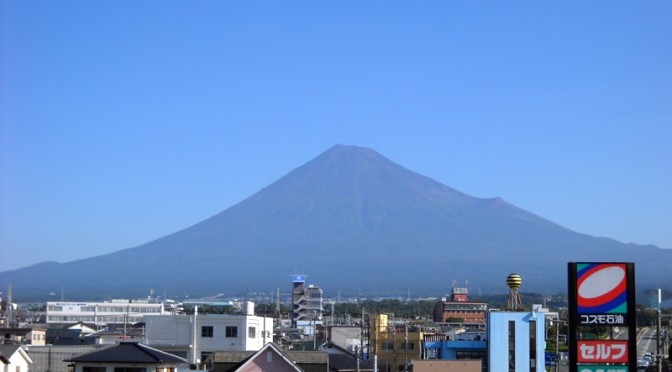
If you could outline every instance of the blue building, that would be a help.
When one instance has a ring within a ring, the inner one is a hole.
[[[490,372],[543,372],[545,367],[545,314],[541,312],[489,312],[488,317],[488,363]]]

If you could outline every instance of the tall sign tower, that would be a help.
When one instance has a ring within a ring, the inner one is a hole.
[[[600,371],[608,367],[610,371],[618,372],[637,371],[635,288],[635,272],[633,263],[619,263],[591,262],[589,263],[568,263],[569,315],[569,372]],[[614,327],[627,328],[624,337],[615,337]]]

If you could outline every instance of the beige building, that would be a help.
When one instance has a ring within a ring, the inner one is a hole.
[[[20,344],[38,346],[44,346],[46,338],[46,330],[37,328],[0,328],[0,334],[2,334],[2,343],[7,344]]]
[[[390,371],[399,371],[401,366],[409,365],[415,360],[421,359],[422,347],[422,342],[424,333],[414,326],[399,323],[389,319],[388,315],[384,314],[371,315],[369,322],[368,348],[370,360],[377,359],[378,367],[381,370],[388,366]]]

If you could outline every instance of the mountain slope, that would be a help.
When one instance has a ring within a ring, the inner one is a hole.
[[[474,198],[396,164],[370,149],[337,145],[238,204],[191,227],[140,246],[97,257],[62,264],[48,263],[0,274],[0,285],[11,281],[17,294],[36,296],[65,287],[72,297],[146,294],[149,288],[165,288],[170,293],[195,295],[249,289],[270,291],[277,287],[289,288],[288,275],[298,272],[309,274],[309,281],[331,290],[379,292],[385,290],[424,292],[438,294],[447,291],[451,279],[468,279],[471,285],[486,290],[505,290],[504,279],[511,272],[520,272],[524,279],[524,290],[564,291],[567,261],[636,261],[638,282],[643,285],[659,286],[672,280],[672,251],[649,246],[626,245],[613,240],[576,233],[499,199]]]

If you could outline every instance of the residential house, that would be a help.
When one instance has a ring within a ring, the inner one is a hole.
[[[67,362],[63,360],[82,354],[87,353],[102,346],[94,345],[54,345],[36,346],[26,345],[25,349],[32,361],[31,367],[31,371],[44,372],[44,371],[55,372],[71,372]]]
[[[3,355],[8,362],[4,366],[3,372],[28,372],[32,363],[32,360],[29,356],[25,350],[22,345],[14,344],[2,344],[0,347],[0,355]]]
[[[256,351],[260,349],[267,343],[273,341],[273,319],[253,315],[253,309],[248,306],[245,315],[187,315],[145,316],[145,344],[186,358],[193,364],[199,364],[218,351]]]
[[[46,339],[46,329],[32,328],[24,327],[26,328],[0,328],[0,335],[2,335],[2,339],[0,342],[6,344],[14,344],[37,345],[35,346],[45,345]]]
[[[346,349],[332,342],[328,342],[319,349],[327,352],[329,361],[329,366],[331,371],[373,371],[373,360],[358,360],[358,355],[349,351]]]
[[[206,363],[212,367],[208,369],[212,372],[290,372],[294,371],[299,372],[329,372],[329,358],[327,352],[317,351],[282,351],[279,347],[272,343],[268,343],[259,350],[255,352],[248,351],[246,352],[232,351],[218,352],[214,353]]]
[[[101,348],[66,359],[65,361],[72,363],[73,368],[73,372],[144,372],[148,371],[163,372],[176,372],[180,366],[188,366],[188,361],[182,358],[136,342],[120,342],[120,343]]]

